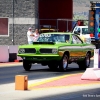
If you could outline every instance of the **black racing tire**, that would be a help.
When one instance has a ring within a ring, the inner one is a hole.
[[[64,54],[59,64],[59,67],[60,71],[67,71],[69,60],[68,55],[66,54]]]
[[[32,65],[29,61],[25,60],[23,60],[23,67],[25,70],[26,71],[30,71]]]
[[[90,56],[91,56],[90,53],[87,53],[85,58],[83,59],[85,60],[83,60],[79,62],[78,61],[79,69],[80,69],[84,70],[90,66],[90,61],[91,63]]]

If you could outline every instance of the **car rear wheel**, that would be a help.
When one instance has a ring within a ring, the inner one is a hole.
[[[24,67],[25,71],[29,71],[30,70],[32,65],[29,61],[25,60],[23,60],[23,69]]]
[[[90,54],[88,53],[87,52],[86,56],[83,61],[78,62],[79,68],[84,70],[90,66],[90,60],[91,62],[90,58]]]
[[[64,54],[59,64],[59,67],[60,71],[66,71],[68,67],[68,58],[67,54]]]

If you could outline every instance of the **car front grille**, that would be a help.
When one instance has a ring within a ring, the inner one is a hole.
[[[44,48],[46,49],[42,48],[40,49],[40,53],[52,53],[52,49],[48,49]]]
[[[34,48],[25,48],[25,53],[36,53],[36,49]]]

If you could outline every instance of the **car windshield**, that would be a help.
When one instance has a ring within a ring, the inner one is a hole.
[[[82,28],[82,34],[89,34],[88,29],[89,28]]]
[[[67,34],[68,35],[64,34],[40,34],[39,38],[38,38],[37,42],[69,42],[69,35]]]

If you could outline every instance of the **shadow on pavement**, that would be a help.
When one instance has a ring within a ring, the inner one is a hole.
[[[100,88],[94,88],[96,89],[92,89],[81,91],[73,92],[69,93],[71,92],[62,93],[55,95],[46,96],[42,97],[38,98],[40,97],[34,98],[29,98],[24,100],[100,100]]]

